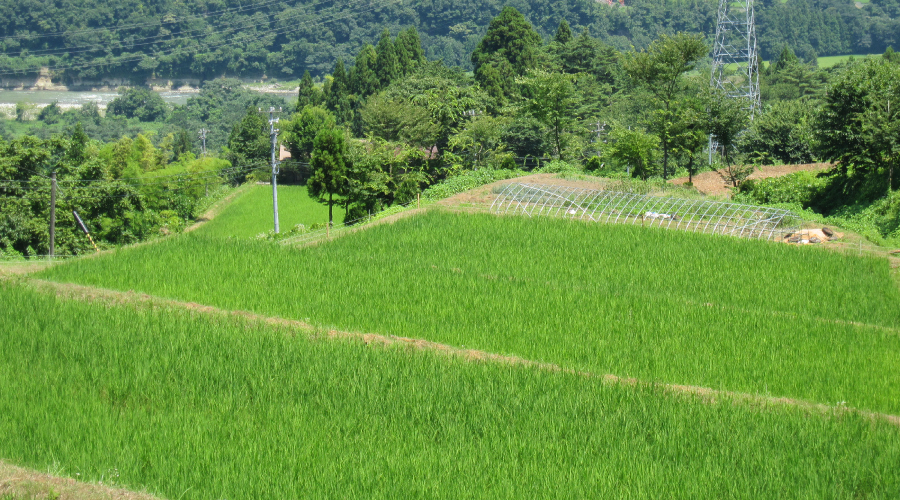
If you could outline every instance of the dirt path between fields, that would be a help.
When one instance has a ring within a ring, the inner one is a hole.
[[[714,402],[719,399],[729,399],[741,403],[765,406],[770,405],[796,407],[812,413],[825,414],[855,414],[881,421],[900,427],[900,416],[867,411],[843,406],[832,406],[793,398],[764,396],[688,385],[655,383],[609,374],[599,374],[569,369],[556,364],[536,361],[474,349],[466,349],[422,339],[367,333],[320,329],[302,321],[267,316],[246,311],[231,311],[200,304],[161,298],[131,291],[125,292],[73,284],[63,284],[41,280],[20,278],[15,280],[18,284],[65,299],[95,302],[109,305],[186,310],[221,317],[230,317],[252,322],[286,328],[294,335],[300,332],[314,339],[323,338],[359,340],[367,345],[382,346],[403,346],[416,350],[430,351],[471,361],[494,362],[599,378],[610,384],[658,387],[674,394],[695,396],[706,402]]]
[[[15,466],[0,460],[0,498],[11,500],[53,499],[62,500],[156,500],[160,498],[146,493],[131,491],[102,483],[85,482]]]

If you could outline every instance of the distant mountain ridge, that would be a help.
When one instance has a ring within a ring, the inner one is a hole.
[[[585,29],[620,50],[646,46],[661,33],[698,32],[713,36],[717,3],[713,0],[624,0],[624,6],[593,0],[510,0],[375,0],[365,4],[325,0],[263,1],[252,4],[231,0],[147,0],[45,2],[36,0],[0,0],[0,80],[37,76],[41,67],[50,68],[55,83],[68,84],[80,81],[126,80],[141,84],[151,79],[204,80],[225,75],[250,78],[298,79],[305,69],[318,76],[331,71],[337,57],[349,62],[364,44],[374,44],[385,27],[395,34],[404,27],[416,26],[428,58],[471,69],[469,58],[491,19],[506,5],[512,5],[524,14],[545,38],[551,35],[562,18],[568,21],[576,33]],[[763,59],[772,59],[788,43],[803,60],[825,55],[880,52],[897,42],[900,31],[900,2],[896,0],[873,0],[859,8],[847,0],[764,0],[756,5],[760,49]]]

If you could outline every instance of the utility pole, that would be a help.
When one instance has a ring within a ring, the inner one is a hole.
[[[202,142],[201,155],[204,156],[206,155],[206,139],[208,131],[207,129],[203,128],[201,128],[199,132],[199,136]]]
[[[279,122],[278,118],[274,116],[276,112],[274,107],[270,107],[269,113],[269,117],[271,144],[271,157],[272,177],[273,201],[274,223],[274,231],[276,235],[280,232],[279,223],[277,191],[277,182],[276,177],[279,172],[278,168],[279,160],[277,156],[278,151],[277,138],[279,130],[275,128],[275,124]],[[281,113],[281,107],[277,112]]]
[[[57,183],[56,172],[55,170],[51,172],[51,189],[50,212],[49,243],[49,256],[51,261],[55,253],[55,236],[56,214]]]

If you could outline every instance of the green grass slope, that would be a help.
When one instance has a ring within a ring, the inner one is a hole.
[[[273,229],[274,225],[272,197],[272,189],[270,185],[254,185],[213,219],[197,229],[198,234],[216,237],[250,238]],[[305,186],[282,185],[278,187],[279,215],[281,230],[285,232],[297,224],[309,226],[316,223],[325,223],[328,219],[327,206],[317,203],[309,197]]]
[[[433,211],[310,248],[294,249],[257,241],[218,240],[192,235],[64,264],[38,274],[50,279],[140,292],[231,309],[304,320],[323,326],[419,338],[559,364],[563,367],[657,381],[796,398],[896,414],[900,413],[900,292],[890,278],[887,262],[777,244],[628,226],[607,226],[559,220],[451,214]]]
[[[851,414],[807,414],[789,407],[751,407],[724,399],[711,403],[649,389],[605,384],[599,379],[503,364],[471,362],[426,352],[367,346],[361,342],[312,340],[234,317],[210,317],[184,311],[73,302],[0,282],[0,330],[0,381],[0,455],[16,464],[47,470],[48,465],[71,476],[152,491],[168,498],[512,498],[559,497],[673,498],[894,497],[900,496],[900,434],[895,426]]]

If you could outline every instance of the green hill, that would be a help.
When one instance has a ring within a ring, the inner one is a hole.
[[[247,5],[232,1],[212,5],[194,1],[155,0],[141,3],[79,0],[67,3],[0,1],[0,84],[21,77],[33,78],[41,67],[50,67],[57,81],[70,84],[157,80],[161,83],[210,79],[226,75],[254,78],[298,79],[306,69],[319,76],[331,71],[338,57],[350,62],[364,44],[374,44],[383,28],[395,34],[402,28],[414,25],[420,33],[427,57],[471,69],[470,56],[492,18],[507,4],[493,0],[473,0],[449,3],[428,1],[408,3],[397,0],[379,0],[370,4],[346,4],[308,1],[268,2]],[[772,60],[787,43],[803,58],[850,53],[881,53],[891,44],[898,29],[898,5],[892,0],[876,0],[858,9],[845,0],[792,0],[788,2],[762,2],[757,5],[758,36],[763,58]],[[664,2],[656,0],[626,0],[624,8],[590,0],[568,0],[561,2],[512,2],[546,38],[552,35],[560,21],[566,19],[576,32],[584,30],[621,50],[647,46],[659,33],[687,32],[714,33],[716,3],[708,0]]]

